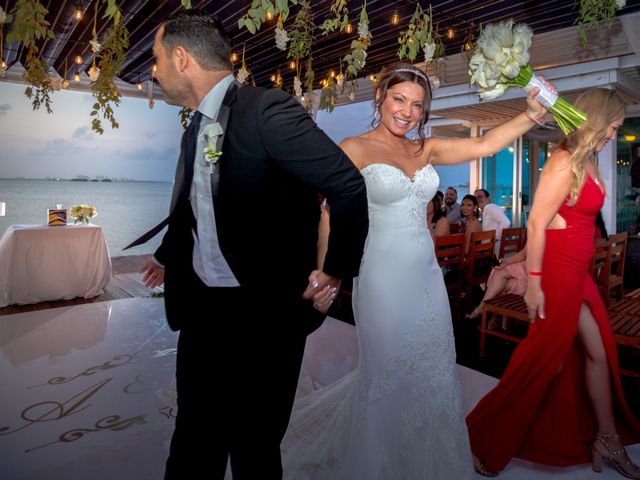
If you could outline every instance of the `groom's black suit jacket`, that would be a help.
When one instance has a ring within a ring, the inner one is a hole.
[[[296,318],[298,327],[310,332],[320,324],[323,318],[301,295],[306,287],[309,273],[316,268],[316,250],[319,216],[319,193],[326,197],[331,207],[331,236],[323,270],[330,275],[343,278],[357,276],[368,226],[365,183],[359,172],[344,153],[316,125],[308,114],[294,98],[279,90],[240,86],[234,82],[227,91],[218,117],[224,131],[221,148],[219,190],[214,202],[215,219],[221,251],[240,285],[260,293],[270,300],[269,308],[279,308],[286,318]],[[198,321],[186,313],[193,284],[198,281],[192,267],[193,233],[196,223],[189,201],[194,159],[185,154],[187,135],[185,131],[176,173],[168,229],[155,256],[165,267],[165,303],[168,322],[173,330],[181,329],[186,321]]]

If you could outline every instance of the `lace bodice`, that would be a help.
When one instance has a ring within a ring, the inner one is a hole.
[[[372,163],[360,170],[366,180],[369,208],[370,230],[394,230],[407,228],[420,231],[426,231],[426,208],[428,203],[433,197],[439,185],[439,177],[433,166],[428,164],[417,170],[413,178],[408,177],[399,167],[383,163]]]

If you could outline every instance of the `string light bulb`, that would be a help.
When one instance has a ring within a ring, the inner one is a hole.
[[[143,85],[141,81],[139,79],[136,86],[137,88],[137,89],[141,91],[143,89]]]
[[[73,80],[76,82],[80,82],[80,76],[79,72],[76,72],[73,77]]]
[[[236,52],[232,52],[230,56],[230,60],[234,63],[238,61],[238,54]]]
[[[5,60],[3,59],[1,59],[0,62],[0,68],[4,69],[3,70],[7,68],[7,64]]]
[[[625,133],[624,138],[627,142],[632,142],[636,140],[636,135],[632,134],[626,134]]]
[[[276,81],[276,75],[274,74],[272,74],[270,78],[271,81],[274,82]]]
[[[272,21],[274,17],[273,13],[271,11],[267,11],[266,14],[266,18],[268,21]]]
[[[74,59],[74,62],[79,65],[81,65],[83,62],[83,57],[80,55],[76,55]]]
[[[400,18],[398,13],[396,9],[392,15],[391,20],[391,24],[395,26],[397,26],[400,22]]]
[[[335,78],[335,71],[331,70],[329,74],[331,78]]]
[[[446,35],[447,39],[452,40],[455,36],[455,30],[453,27],[449,26],[446,31]]]
[[[295,69],[296,67],[296,61],[294,60],[292,60],[289,65],[291,69]]]
[[[348,34],[351,34],[353,32],[353,28],[351,24],[349,23],[348,23],[345,28],[345,32]]]
[[[77,21],[81,21],[83,17],[83,12],[81,6],[78,4],[75,9],[73,14],[73,18]]]

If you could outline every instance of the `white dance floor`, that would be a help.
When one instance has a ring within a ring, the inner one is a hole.
[[[134,298],[37,311],[0,317],[0,477],[4,480],[86,480],[162,479],[175,412],[173,381],[177,335],[166,327],[162,299]],[[303,370],[319,385],[332,381],[353,368],[358,363],[354,327],[330,318],[309,339]],[[602,474],[593,473],[589,465],[566,468],[550,468],[515,459],[500,476],[501,479],[614,479],[622,477],[606,466]],[[466,412],[496,383],[495,379],[463,367],[459,367]],[[640,461],[640,443],[629,448],[630,455]]]

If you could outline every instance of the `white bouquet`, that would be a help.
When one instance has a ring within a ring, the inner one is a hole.
[[[88,205],[80,204],[82,205],[73,205],[69,211],[69,215],[75,219],[73,223],[89,223],[89,218],[95,217],[97,214],[96,208],[92,206]]]
[[[586,120],[586,114],[574,106],[564,98],[550,91],[545,85],[533,72],[529,63],[529,50],[533,33],[527,25],[523,24],[513,25],[513,19],[496,24],[490,24],[485,27],[478,40],[476,48],[470,60],[469,65],[470,84],[478,84],[480,99],[493,99],[503,95],[508,88],[514,86],[523,88],[527,91],[535,87],[540,87],[540,92],[536,97],[553,115],[561,130],[566,134],[580,127]]]

